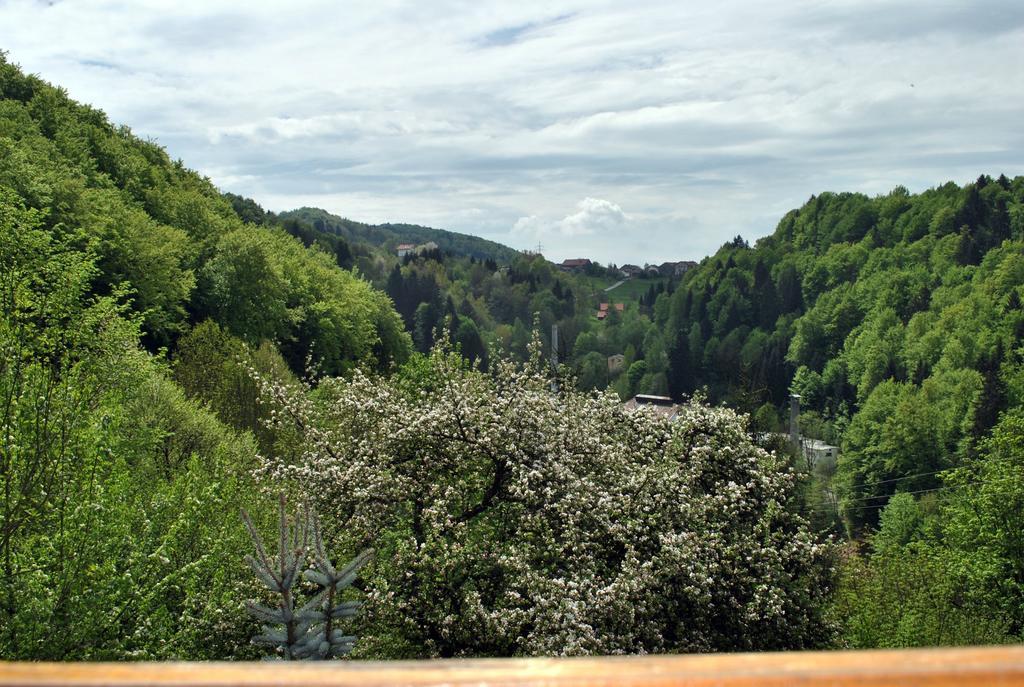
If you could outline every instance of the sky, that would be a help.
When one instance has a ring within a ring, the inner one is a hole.
[[[784,213],[824,190],[883,194],[901,184],[915,193],[951,180],[965,184],[981,174],[1024,174],[1024,3],[1020,0],[739,2],[551,0],[291,1],[287,3],[138,0],[0,0],[0,49],[22,68],[62,87],[213,180],[223,190],[248,196],[274,212],[310,205],[359,221],[418,223],[483,236],[520,249],[540,249],[551,260],[584,257],[615,264],[699,259],[738,234],[752,240],[771,233]]]

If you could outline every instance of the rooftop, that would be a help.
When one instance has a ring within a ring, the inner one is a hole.
[[[674,420],[678,415],[679,406],[669,397],[653,395],[639,394],[624,403],[622,407],[628,412],[632,412],[640,408],[649,408],[654,412],[670,420]]]

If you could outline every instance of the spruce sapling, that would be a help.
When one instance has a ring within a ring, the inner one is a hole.
[[[254,617],[266,623],[261,634],[253,639],[253,643],[269,646],[285,660],[322,659],[343,656],[352,650],[356,638],[342,633],[336,626],[341,619],[353,616],[361,604],[357,601],[337,602],[341,594],[355,579],[359,571],[373,556],[372,548],[363,551],[339,571],[334,567],[325,551],[318,516],[304,505],[302,516],[290,522],[286,512],[285,496],[279,498],[279,555],[269,556],[262,539],[247,513],[243,511],[242,516],[256,549],[256,556],[246,555],[246,561],[269,590],[282,596],[276,609],[251,602],[246,606]],[[299,580],[299,572],[307,563],[307,555],[312,559],[301,575],[320,589],[302,605],[297,607],[296,586]]]

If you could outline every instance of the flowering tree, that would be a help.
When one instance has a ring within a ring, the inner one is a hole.
[[[830,548],[817,542],[790,508],[793,476],[781,460],[752,444],[740,415],[693,401],[673,423],[646,411],[627,413],[613,396],[578,393],[565,383],[554,393],[535,340],[531,361],[523,368],[501,361],[486,375],[443,348],[411,362],[394,378],[324,379],[314,391],[264,383],[264,390],[279,404],[273,419],[282,436],[291,431],[297,447],[264,460],[263,476],[294,483],[332,523],[339,544],[353,551],[372,543],[379,557],[364,573],[367,586],[358,653],[376,657],[552,655],[805,648],[829,643],[832,632],[820,613],[832,579]]]

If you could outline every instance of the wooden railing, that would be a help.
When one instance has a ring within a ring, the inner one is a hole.
[[[877,686],[916,685],[960,687],[1024,685],[1024,646],[990,648],[845,652],[809,652],[560,659],[509,659],[309,663],[0,663],[0,685],[87,685],[270,686],[351,687],[398,686],[560,686],[655,686],[682,685],[701,687]]]

